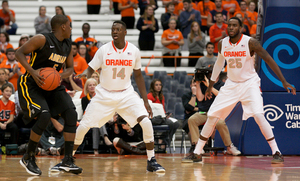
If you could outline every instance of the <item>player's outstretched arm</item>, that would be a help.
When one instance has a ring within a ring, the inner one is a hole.
[[[256,52],[258,56],[260,56],[268,65],[277,76],[282,83],[284,88],[288,91],[286,92],[292,92],[293,95],[297,94],[296,93],[296,91],[295,87],[294,87],[287,82],[282,73],[280,69],[274,60],[270,55],[261,45],[256,39],[252,38],[249,41],[249,46],[250,52]]]
[[[15,54],[16,58],[21,64],[30,74],[33,78],[39,87],[40,86],[45,83],[43,82],[44,78],[41,76],[39,74],[40,69],[36,70],[35,70],[31,67],[27,61],[26,56],[28,54],[34,51],[35,50],[41,49],[45,45],[46,39],[43,35],[39,34],[40,35],[36,35],[33,37],[27,42],[17,50]],[[34,56],[33,54],[32,56]]]
[[[133,70],[134,72],[134,77],[140,93],[144,102],[144,104],[148,112],[150,117],[152,117],[153,113],[152,114],[152,110],[148,102],[146,89],[145,84],[145,82],[141,72],[141,69],[137,69],[139,70]]]

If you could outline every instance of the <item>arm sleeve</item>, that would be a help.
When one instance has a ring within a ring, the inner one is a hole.
[[[218,53],[218,57],[216,62],[215,62],[211,78],[212,81],[216,81],[216,80],[220,73],[224,65],[225,61],[225,58],[221,55],[223,54]]]

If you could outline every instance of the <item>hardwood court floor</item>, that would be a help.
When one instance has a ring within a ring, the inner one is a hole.
[[[83,174],[77,175],[66,173],[51,174],[48,170],[60,161],[60,157],[45,156],[41,157],[37,157],[37,164],[43,172],[41,176],[30,176],[19,163],[21,156],[2,156],[0,163],[0,181],[4,180],[29,181],[87,181],[110,180],[120,180],[124,181],[131,180],[137,181],[142,180],[156,180],[197,181],[300,181],[300,156],[285,156],[285,164],[271,165],[271,157],[263,156],[265,157],[254,156],[250,157],[242,156],[226,156],[222,155],[214,156],[208,156],[203,158],[203,163],[181,163],[181,158],[185,155],[181,154],[157,154],[156,156],[159,163],[165,167],[166,171],[165,175],[158,175],[154,173],[146,172],[146,156],[136,156],[132,155],[120,156],[113,154],[102,154],[97,156],[88,154],[76,154],[76,164],[83,168]]]

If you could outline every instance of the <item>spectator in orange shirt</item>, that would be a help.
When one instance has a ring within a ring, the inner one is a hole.
[[[162,0],[163,4],[164,7],[165,5],[165,10],[166,14],[168,12],[167,8],[167,4],[171,2],[172,3],[174,4],[174,11],[171,13],[173,13],[178,16],[179,16],[180,12],[181,13],[183,6],[182,4],[181,10],[179,6],[178,8],[179,4],[183,1],[181,0]]]
[[[240,11],[236,11],[234,15],[235,17],[237,13],[240,13],[242,16],[244,20],[245,21],[242,21],[244,25],[247,25],[248,26],[248,30],[250,30],[251,26],[254,24],[254,20],[255,20],[253,16],[252,18],[252,13],[248,11],[247,10],[247,5],[245,1],[241,1],[240,4],[240,9],[241,7]]]
[[[3,95],[1,99],[0,100],[0,109],[2,113],[2,116],[0,116],[0,129],[2,130],[6,130],[11,133],[11,137],[10,144],[15,144],[17,143],[17,139],[18,129],[17,125],[13,122],[15,114],[15,103],[9,100],[9,99],[12,94],[12,92],[13,88],[11,84],[4,84],[1,89],[1,90],[3,93]]]
[[[6,53],[6,50],[10,48],[14,49],[13,48],[12,44],[9,43],[10,39],[8,33],[4,32],[3,32],[1,33],[0,34],[0,50],[2,53]]]
[[[0,18],[3,19],[4,23],[4,26],[1,26],[1,32],[5,31],[6,32],[11,35],[15,35],[18,27],[16,23],[14,22],[16,21],[15,16],[15,12],[13,10],[9,9],[8,1],[7,0],[3,0],[2,3],[2,9],[0,11]],[[11,25],[10,23],[11,21]]]
[[[251,17],[254,19],[253,22],[254,20],[254,24],[256,24],[258,16],[258,14],[255,10],[256,6],[255,2],[252,2],[252,0],[249,4],[249,5],[248,9],[250,13],[252,13]]]
[[[216,20],[214,19],[216,11],[217,12],[221,12],[223,14],[224,22],[225,23],[227,24],[228,16],[228,11],[227,11],[222,8],[222,0],[215,0],[215,3],[216,9],[215,9],[211,11],[210,12],[207,16],[207,24],[208,28],[209,28],[216,23]]]
[[[96,39],[89,36],[90,26],[90,24],[89,23],[85,23],[82,25],[82,29],[83,33],[82,37],[79,37],[75,39],[75,42],[79,44],[83,43],[84,44],[85,44],[88,50],[88,52],[90,56],[91,60],[98,49],[97,45],[96,47],[97,41]]]
[[[79,47],[79,48],[78,52],[81,57],[85,59],[86,63],[89,63],[91,60],[90,55],[88,53],[87,47],[84,45],[86,44],[80,43],[78,47]]]
[[[214,51],[214,55],[217,56],[218,54],[218,47],[217,47],[219,40],[227,36],[227,24],[224,23],[224,19],[222,14],[221,12],[217,12],[215,15],[216,23],[212,26],[210,27],[209,32],[210,36],[210,40],[213,44],[214,43],[215,48]]]
[[[256,34],[257,24],[253,24],[250,30],[250,36],[254,38],[256,38]]]
[[[223,9],[224,9],[229,12],[229,18],[233,17],[235,12],[240,11],[240,7],[237,1],[235,0],[223,0],[222,3],[222,5]]]
[[[176,27],[176,20],[174,19],[170,19],[169,22],[169,29],[165,30],[162,35],[161,38],[161,42],[164,47],[163,48],[163,53],[162,51],[163,56],[181,56],[180,47],[180,46],[184,44],[184,42],[183,37],[181,32],[175,29]],[[163,58],[163,62],[165,67],[174,67],[175,65],[175,59],[173,58]],[[181,58],[177,58],[176,61],[176,65],[179,66],[181,65]]]
[[[68,18],[70,22],[70,26],[72,27],[72,21],[69,15],[66,15],[62,6],[57,6],[56,5],[55,10],[56,15],[61,14],[67,16],[67,18]]]
[[[215,3],[209,0],[203,0],[205,1],[200,1],[197,6],[199,11],[200,11],[201,15],[201,23],[202,21],[201,27],[201,31],[205,33],[209,33],[209,29],[207,23],[207,19],[210,12],[211,11],[216,9],[216,7]]]
[[[90,14],[98,14],[100,13],[101,5],[101,0],[87,0],[87,13]]]
[[[0,64],[5,60],[7,60],[7,57],[4,53],[0,52]]]
[[[119,0],[118,8],[121,12],[121,20],[126,24],[126,28],[129,29],[134,29],[135,18],[134,9],[137,9],[138,7],[138,0]]]
[[[3,61],[0,65],[0,68],[5,68],[9,70],[9,72],[8,81],[12,83],[15,89],[16,91],[17,89],[17,81],[20,75],[24,74],[25,72],[25,70],[22,65],[18,62],[17,61],[15,57],[15,50],[11,48],[10,48],[8,49],[7,50],[7,61]]]
[[[81,57],[78,53],[78,44],[76,42],[72,42],[72,46],[73,60],[73,68],[74,66],[75,75],[78,75],[84,73],[82,72],[88,68],[88,64],[87,64],[85,59]]]

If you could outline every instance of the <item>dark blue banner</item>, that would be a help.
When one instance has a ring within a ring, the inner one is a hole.
[[[287,81],[294,85],[296,88],[300,88],[300,29],[300,23],[299,19],[300,15],[300,1],[296,0],[282,1],[284,0],[269,0],[264,4],[268,6],[264,10],[264,19],[262,29],[262,45],[269,53],[273,58],[280,68]],[[261,63],[259,74],[261,78],[262,82],[261,87],[263,91],[285,91],[280,80],[278,78],[263,60]]]

